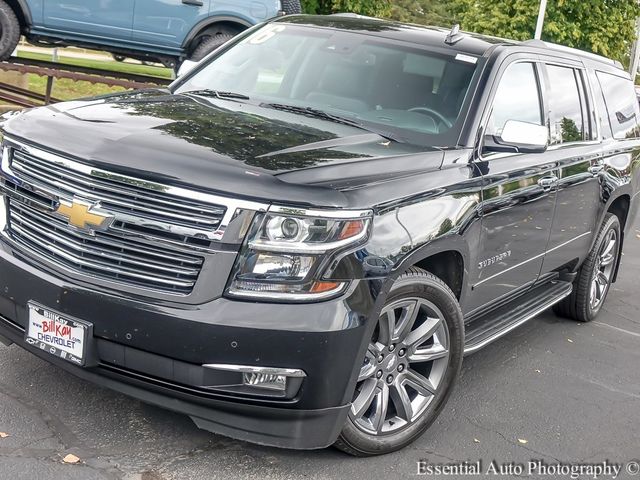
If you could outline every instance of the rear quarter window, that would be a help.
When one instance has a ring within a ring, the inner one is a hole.
[[[640,118],[640,112],[633,84],[630,80],[615,75],[602,72],[595,72],[603,93],[607,114],[614,138],[618,139],[633,138],[638,138],[639,134],[638,122]]]

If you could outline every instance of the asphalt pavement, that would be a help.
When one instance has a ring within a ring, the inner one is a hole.
[[[395,454],[369,459],[353,459],[333,449],[309,452],[290,451],[261,447],[220,437],[197,429],[188,418],[150,406],[82,381],[15,347],[0,346],[0,432],[9,435],[0,439],[0,479],[50,480],[133,479],[147,480],[202,479],[389,479],[417,477],[419,460],[426,460],[429,465],[468,462],[468,474],[479,459],[485,473],[494,461],[508,473],[500,478],[518,477],[517,466],[538,459],[548,464],[594,464],[606,461],[624,466],[617,478],[635,478],[624,470],[631,460],[640,458],[640,225],[637,221],[626,240],[621,272],[597,321],[584,325],[558,318],[550,310],[464,361],[462,377],[445,410],[429,431],[411,446]],[[543,475],[538,471],[528,478],[571,478],[563,475]],[[62,459],[70,453],[79,458],[78,464],[66,464]],[[463,478],[462,474],[445,476],[428,476],[420,478]]]

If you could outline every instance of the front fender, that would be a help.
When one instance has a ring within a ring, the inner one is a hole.
[[[362,279],[376,280],[376,295],[380,308],[397,277],[414,265],[434,255],[444,252],[456,252],[463,260],[461,303],[463,303],[468,291],[469,266],[476,263],[481,235],[480,215],[481,193],[482,183],[465,168],[450,169],[446,172],[437,172],[421,177],[427,182],[436,182],[442,174],[449,177],[466,176],[452,186],[435,186],[425,192],[377,209],[369,241],[357,251],[341,257],[330,271],[330,278],[337,280]]]

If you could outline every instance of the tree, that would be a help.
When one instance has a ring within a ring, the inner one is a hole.
[[[445,0],[301,0],[303,12],[311,14],[328,14],[342,12],[351,12],[370,16],[383,17],[404,22],[432,25],[452,26],[453,19],[449,7],[449,2]]]
[[[542,39],[596,53],[622,61],[628,61],[629,47],[635,38],[635,18],[640,15],[640,8],[636,0],[553,0],[548,3]],[[453,12],[464,30],[522,40],[533,38],[539,4],[539,0],[452,0],[451,6]]]
[[[442,0],[393,0],[389,17],[390,19],[406,22],[427,25],[432,25],[450,27],[453,25],[454,21],[452,13],[449,7],[450,3]]]
[[[350,12],[370,16],[387,16],[391,10],[391,0],[301,0],[303,12],[313,14],[328,14],[340,12]]]
[[[583,140],[582,132],[578,128],[574,120],[566,117],[563,117],[560,123],[560,130],[563,142],[570,142],[579,141]]]

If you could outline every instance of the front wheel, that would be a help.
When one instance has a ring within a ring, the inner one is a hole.
[[[289,15],[292,14],[298,14],[302,13],[301,3],[300,0],[282,0],[281,4],[284,12]]]
[[[413,267],[396,281],[380,316],[360,371],[348,420],[335,446],[347,453],[357,456],[369,456],[389,453],[402,448],[415,440],[432,424],[444,406],[458,377],[462,362],[464,346],[463,316],[456,298],[446,284],[432,274]]]
[[[0,61],[4,61],[7,60],[15,49],[20,39],[20,25],[17,17],[12,9],[4,0],[0,0]]]

